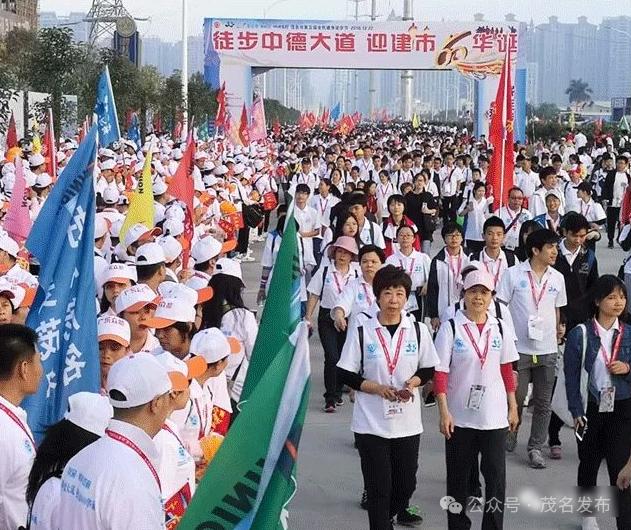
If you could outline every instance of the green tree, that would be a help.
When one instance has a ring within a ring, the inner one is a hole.
[[[195,123],[200,123],[204,116],[215,116],[217,109],[216,94],[205,82],[202,73],[195,73],[190,77],[188,85],[188,109],[189,119],[195,118]]]
[[[182,106],[182,85],[180,72],[176,71],[164,81],[160,91],[159,100],[160,104],[159,109],[162,115],[163,123],[168,130],[173,128],[178,119]]]
[[[543,103],[534,110],[534,115],[542,120],[547,121],[557,121],[559,116],[560,110],[558,106],[554,104],[550,103]]]
[[[589,86],[588,83],[583,81],[581,77],[578,79],[572,79],[569,86],[565,92],[568,96],[570,103],[580,103],[587,102],[591,101],[591,95],[593,91]]]
[[[264,103],[266,116],[266,120],[270,123],[277,119],[281,123],[295,123],[300,115],[299,111],[295,109],[283,106],[279,101],[272,99],[264,99]]]

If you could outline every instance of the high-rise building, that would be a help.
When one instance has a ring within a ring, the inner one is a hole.
[[[41,28],[66,27],[72,29],[74,42],[88,42],[89,36],[90,24],[84,21],[87,13],[81,12],[72,12],[66,16],[58,15],[57,13],[48,11],[42,11],[39,15],[39,25]]]
[[[38,19],[37,14],[38,4],[38,0],[0,0],[0,36],[4,35],[15,28],[33,29],[37,29]]]
[[[603,99],[608,99],[616,97],[631,97],[631,17],[625,16],[618,17],[607,17],[603,19],[598,33],[600,45],[602,49],[602,57],[607,59],[598,61],[594,64],[602,63],[602,69],[600,73],[608,84]]]

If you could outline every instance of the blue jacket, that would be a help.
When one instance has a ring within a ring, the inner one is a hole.
[[[578,325],[569,332],[564,354],[564,370],[568,408],[574,418],[580,417],[585,414],[580,388],[581,368],[581,360],[583,348],[583,332]],[[600,391],[592,380],[591,374],[596,356],[600,354],[600,338],[595,333],[592,321],[588,321],[586,325],[587,335],[587,344],[584,368],[589,375],[588,384],[589,397],[598,403],[600,399]],[[624,375],[611,375],[612,383],[615,387],[615,401],[631,398],[631,373]],[[618,358],[622,362],[631,363],[631,326],[620,323],[623,327],[623,336]]]

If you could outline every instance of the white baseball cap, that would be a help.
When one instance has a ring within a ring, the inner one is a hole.
[[[109,158],[101,162],[100,166],[102,171],[107,170],[114,170],[116,166],[116,163],[114,159],[110,158]]]
[[[18,285],[10,282],[3,277],[0,277],[0,297],[4,297],[8,299],[12,306],[14,311],[19,307],[25,296],[25,289]]]
[[[243,283],[241,265],[234,260],[227,258],[220,258],[217,262],[215,268],[215,274],[223,274],[237,278]]]
[[[213,295],[213,291],[212,287],[208,286],[208,280],[206,280],[204,285],[203,285],[198,288],[191,287],[191,285],[165,281],[158,286],[158,291],[160,295],[166,298],[178,298],[193,306],[207,301],[211,299]]]
[[[135,255],[136,265],[137,266],[153,265],[166,262],[165,254],[163,248],[158,243],[150,242],[142,245],[138,248]]]
[[[121,358],[113,364],[108,374],[107,389],[110,402],[114,408],[127,409],[147,404],[155,398],[172,390],[172,383],[167,371],[154,356],[148,353],[138,353]]]
[[[165,351],[161,351],[153,356],[166,370],[171,380],[174,391],[182,391],[188,388],[191,380],[202,375],[207,370],[207,365],[202,357],[193,357],[185,361],[179,359],[169,352]]]
[[[104,189],[102,195],[103,201],[107,204],[117,204],[120,197],[120,194],[117,188],[113,186],[109,186]]]
[[[131,333],[129,323],[123,319],[113,315],[105,315],[97,319],[97,331],[98,341],[112,340],[120,344],[125,347],[128,347],[130,343]]]
[[[115,311],[118,316],[124,311],[136,312],[148,305],[156,307],[159,301],[159,298],[150,287],[145,284],[140,284],[126,288],[121,292],[115,301]]]
[[[160,178],[157,178],[153,184],[152,188],[153,194],[154,196],[158,196],[163,194],[167,192],[168,187],[166,183]]]
[[[192,248],[191,255],[197,263],[205,262],[222,254],[232,251],[236,246],[236,241],[234,240],[227,241],[222,244],[212,236],[207,236],[197,242]]]
[[[486,288],[490,291],[495,291],[494,282],[492,276],[488,272],[481,270],[475,270],[466,275],[463,284],[463,288],[465,291],[472,287],[480,285]]]
[[[28,158],[29,166],[33,167],[37,167],[42,165],[45,163],[45,159],[40,153],[36,153]]]
[[[192,355],[203,357],[208,365],[221,360],[233,353],[237,353],[241,350],[241,346],[238,340],[232,337],[227,337],[217,328],[207,328],[195,334],[192,339],[189,351]]]
[[[166,236],[176,236],[180,235],[184,233],[184,225],[182,221],[178,219],[174,218],[167,218],[163,224],[163,234]]]
[[[148,320],[146,325],[151,328],[160,329],[168,327],[177,322],[182,322],[191,323],[195,322],[196,316],[196,311],[194,305],[187,300],[181,298],[163,298],[158,305],[153,317]]]
[[[34,187],[41,188],[45,188],[51,185],[53,181],[52,180],[51,176],[47,173],[42,173],[37,176],[34,186]]]
[[[113,409],[107,397],[96,393],[86,392],[78,392],[68,397],[68,409],[63,418],[79,427],[98,436],[104,436],[108,424],[113,415]]]
[[[165,263],[171,263],[174,261],[182,254],[183,248],[180,242],[171,235],[161,237],[157,240],[157,244],[162,248],[164,255],[165,259]]]
[[[99,239],[106,235],[109,231],[112,223],[110,221],[106,216],[101,213],[97,213],[95,217],[94,240]]]
[[[131,266],[126,263],[112,263],[105,269],[100,278],[101,287],[102,286],[109,282],[122,283],[128,283],[126,281],[137,282],[137,275],[135,267]]]
[[[5,232],[0,233],[0,250],[4,250],[10,255],[15,258],[17,258],[19,251],[19,246],[17,242],[13,239]]]
[[[159,236],[162,232],[159,227],[155,227],[151,229],[147,228],[144,224],[136,223],[130,227],[125,235],[124,242],[126,248],[138,241],[143,242],[143,240],[146,241],[152,236]]]

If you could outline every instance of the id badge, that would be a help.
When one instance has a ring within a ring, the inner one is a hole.
[[[390,401],[383,398],[384,418],[387,419],[392,419],[399,416],[403,414],[403,409],[404,403],[396,401]]]
[[[599,412],[604,413],[614,412],[615,398],[615,387],[611,386],[612,387],[605,387],[601,388],[600,395]]]
[[[537,316],[530,316],[528,320],[528,338],[532,340],[538,341],[542,341],[544,336],[543,329],[543,320]]]
[[[479,411],[485,391],[485,386],[481,385],[471,385],[470,391],[466,406],[466,409],[477,411]]]

